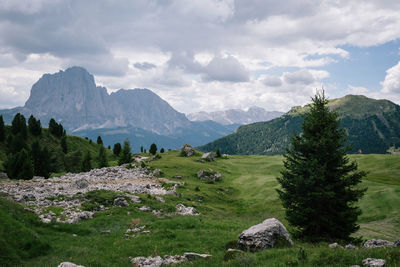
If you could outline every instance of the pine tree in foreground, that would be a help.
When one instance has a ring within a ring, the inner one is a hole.
[[[120,154],[118,162],[119,166],[120,165],[127,163],[131,163],[132,159],[131,152],[131,148],[130,143],[128,139],[127,138],[124,142],[123,147]]]
[[[155,143],[152,143],[150,147],[149,152],[153,155],[155,155],[157,152],[157,147]]]
[[[114,155],[119,156],[122,148],[120,143],[115,143],[113,147],[113,151]]]
[[[98,162],[99,168],[108,167],[108,162],[105,148],[103,147],[105,146],[101,146],[99,152]]]
[[[299,237],[314,240],[346,239],[360,227],[355,223],[362,211],[356,206],[356,202],[363,196],[366,190],[357,187],[366,173],[362,171],[357,171],[357,164],[350,161],[346,154],[351,148],[345,145],[347,138],[344,129],[339,128],[340,123],[337,113],[329,110],[327,106],[327,100],[323,92],[315,95],[309,111],[303,115],[302,133],[293,135],[291,145],[284,157],[284,169],[281,173],[281,177],[277,178],[282,188],[277,190],[286,212],[286,217],[290,224],[295,227],[296,233]]]

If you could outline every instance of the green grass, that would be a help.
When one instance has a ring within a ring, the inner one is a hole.
[[[50,253],[33,257],[20,257],[22,266],[56,266],[64,260],[87,266],[130,266],[129,256],[171,255],[182,254],[189,251],[213,254],[212,259],[183,264],[183,266],[348,266],[361,263],[367,257],[385,258],[388,262],[388,266],[400,266],[400,249],[382,249],[349,251],[329,249],[326,243],[308,244],[295,239],[295,248],[283,248],[253,253],[245,253],[225,262],[224,258],[227,248],[233,245],[241,231],[270,217],[275,217],[288,226],[284,216],[284,212],[275,190],[278,186],[276,179],[282,167],[282,156],[231,156],[227,159],[218,159],[213,162],[198,163],[199,156],[189,158],[181,157],[178,151],[171,151],[163,154],[161,159],[147,163],[150,167],[162,169],[164,177],[186,183],[178,188],[178,196],[170,195],[164,196],[166,203],[157,202],[153,196],[141,194],[142,203],[122,208],[112,208],[95,214],[93,219],[74,225],[54,223],[46,226],[28,223],[29,230],[40,234],[40,240],[45,240],[51,246]],[[351,159],[358,161],[360,169],[370,172],[361,185],[369,187],[366,195],[360,202],[363,213],[359,221],[362,229],[354,235],[366,238],[384,238],[392,241],[400,237],[400,157],[395,155],[351,155]],[[173,212],[177,203],[195,207],[202,214],[198,216],[156,216],[149,212],[141,212],[136,208],[145,205],[157,210],[162,209],[167,213]],[[222,181],[211,184],[200,180],[196,177],[197,170],[209,168],[222,173]],[[125,239],[124,234],[134,220],[138,218],[150,233],[139,235],[135,238]],[[106,191],[93,193],[89,196],[92,203],[107,202],[116,196]],[[105,230],[111,230],[111,234],[105,236],[100,233]],[[183,179],[172,178],[178,175]]]

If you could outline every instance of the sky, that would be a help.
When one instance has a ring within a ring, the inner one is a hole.
[[[54,73],[72,66],[82,66],[94,75],[96,83],[107,88],[109,93],[120,89],[147,88],[155,92],[180,112],[214,111],[235,108],[245,109],[252,106],[258,106],[269,110],[288,111],[291,107],[308,103],[317,89],[324,89],[330,99],[352,94],[360,94],[379,99],[388,99],[400,105],[400,1],[396,0],[224,0],[51,0],[0,0],[0,108],[22,107],[29,96],[32,85],[45,73]]]

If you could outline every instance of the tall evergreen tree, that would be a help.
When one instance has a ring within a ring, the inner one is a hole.
[[[50,133],[57,137],[62,137],[63,133],[64,133],[64,129],[61,123],[60,124],[56,122],[54,118],[51,118],[49,122],[49,129]]]
[[[140,149],[141,153],[143,153],[143,146],[141,146]]]
[[[5,163],[6,170],[8,177],[12,178],[13,179],[22,179],[27,180],[32,179],[34,173],[33,169],[33,165],[26,149],[22,149],[22,150],[15,154],[9,154]]]
[[[103,147],[105,146],[101,146],[99,152],[98,162],[99,168],[107,167],[108,166],[108,162],[105,148]]]
[[[0,115],[0,142],[4,142],[6,137],[5,128],[4,119],[3,121],[3,117],[4,116]]]
[[[160,153],[164,153],[165,152],[164,148],[161,148],[160,151]]]
[[[310,110],[303,115],[302,133],[294,135],[291,141],[291,145],[284,156],[284,169],[281,173],[281,177],[277,178],[282,188],[277,190],[286,212],[286,217],[290,224],[296,228],[298,236],[314,240],[348,239],[350,234],[356,231],[359,227],[356,223],[358,217],[362,211],[356,206],[356,202],[362,197],[366,190],[357,187],[366,173],[362,171],[357,171],[357,164],[350,161],[346,154],[350,148],[345,144],[347,139],[345,131],[339,127],[340,123],[337,113],[329,110],[325,96],[323,92],[315,95],[312,99]]]
[[[91,156],[89,151],[87,151],[84,156],[83,161],[82,159],[81,171],[83,172],[87,172],[91,170],[92,169],[91,160]]]
[[[61,138],[60,143],[62,150],[64,154],[67,154],[68,150],[67,143],[67,136],[65,132],[64,132]]]
[[[12,135],[12,134],[7,137],[6,146],[7,144],[7,153],[10,154],[15,154],[22,150],[23,149],[28,150],[28,146],[21,133],[17,133],[16,135]]]
[[[130,163],[132,160],[131,152],[131,148],[130,143],[128,139],[127,138],[124,142],[123,147],[120,154],[118,162],[119,165],[125,164],[126,163]]]
[[[157,147],[155,143],[152,143],[150,147],[149,152],[153,155],[155,155],[157,152]]]
[[[41,134],[42,129],[41,125],[40,120],[38,120],[32,115],[31,115],[28,120],[28,126],[29,130],[33,135],[38,136]]]
[[[101,136],[98,136],[97,139],[97,144],[102,145],[103,145],[103,142]]]
[[[25,140],[27,137],[27,131],[26,120],[24,116],[22,114],[18,113],[14,116],[11,126],[11,131],[13,135],[21,134],[21,135]]]
[[[119,156],[120,153],[122,148],[120,143],[115,143],[113,147],[113,151],[114,155]]]

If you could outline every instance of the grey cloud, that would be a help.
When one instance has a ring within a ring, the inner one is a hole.
[[[204,73],[202,76],[203,81],[217,81],[240,82],[245,82],[249,81],[249,73],[245,68],[234,56],[229,56],[225,58],[218,57],[214,57],[208,65],[203,69]]]
[[[138,69],[143,70],[147,70],[151,69],[156,68],[156,65],[148,62],[141,62],[143,63],[137,62],[136,64],[135,62],[133,66]]]
[[[280,77],[275,76],[271,76],[267,75],[260,81],[264,84],[271,87],[278,87],[282,85],[282,81],[281,81]]]
[[[299,84],[308,85],[314,82],[316,80],[315,79],[311,72],[306,69],[302,69],[291,73],[284,73],[283,78],[285,81],[286,82],[290,84]]]

